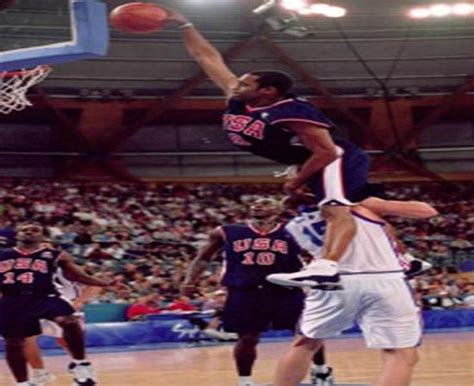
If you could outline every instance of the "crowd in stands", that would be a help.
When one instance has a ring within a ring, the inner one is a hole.
[[[13,180],[0,182],[0,244],[5,246],[13,243],[16,225],[26,220],[36,220],[46,225],[53,243],[71,253],[89,273],[115,278],[117,284],[101,293],[93,302],[122,303],[134,303],[138,312],[158,313],[164,310],[194,310],[210,299],[206,295],[219,290],[221,260],[217,259],[204,274],[199,286],[201,295],[191,299],[179,295],[179,289],[188,265],[207,238],[208,232],[219,224],[241,222],[246,219],[249,201],[258,196],[269,195],[281,197],[281,186],[276,184],[190,184],[182,185],[150,183],[137,185],[129,184],[86,184],[40,180]],[[436,207],[440,215],[429,220],[416,221],[394,218],[390,219],[411,253],[433,263],[437,270],[413,281],[417,294],[425,308],[473,307],[474,290],[471,278],[456,278],[458,270],[468,270],[474,254],[474,183],[449,184],[407,183],[386,186],[386,196],[391,199],[414,199],[426,201]]]

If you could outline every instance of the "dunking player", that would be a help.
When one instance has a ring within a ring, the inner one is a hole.
[[[62,268],[66,275],[73,280],[84,284],[103,287],[111,284],[85,274],[73,261],[72,257],[66,253],[53,249],[42,243],[44,238],[44,228],[38,223],[25,223],[19,227],[17,235],[17,247],[0,250],[0,289],[2,296],[0,300],[0,333],[5,338],[7,362],[18,385],[29,385],[26,359],[24,353],[25,338],[41,334],[40,319],[54,320],[63,330],[63,336],[65,340],[73,358],[70,368],[74,376],[75,385],[91,386],[96,384],[92,367],[85,355],[83,330],[74,314],[75,310],[67,301],[61,299],[53,283],[53,276],[58,267]]]
[[[344,290],[331,292],[314,290],[307,296],[303,313],[300,322],[301,335],[297,336],[290,349],[278,365],[275,377],[275,386],[297,386],[303,377],[310,362],[312,353],[318,349],[324,339],[338,334],[350,327],[357,321],[362,331],[368,348],[382,349],[382,370],[377,380],[376,386],[408,386],[417,360],[417,347],[420,342],[422,331],[418,310],[406,281],[400,254],[397,250],[387,223],[373,212],[362,205],[357,205],[351,211],[357,225],[357,232],[340,261],[340,275]],[[290,222],[287,226],[287,230],[294,235],[299,244],[318,258],[325,240],[325,220],[318,211],[310,210]],[[391,202],[391,214],[430,217],[438,212],[422,202],[399,203],[399,210],[397,214],[397,203]],[[318,282],[312,278],[310,268],[307,277],[300,275],[295,277],[290,274],[275,274],[268,277],[269,282],[298,287]]]
[[[82,311],[83,306],[86,302],[100,291],[100,287],[84,286],[78,283],[68,280],[65,276],[61,268],[57,268],[53,281],[62,299],[69,301],[76,311],[75,315],[79,320],[82,326],[84,321],[84,314]],[[33,383],[41,385],[45,383],[54,381],[55,377],[45,369],[44,362],[37,341],[37,336],[33,336],[25,339],[25,355],[28,363],[33,370],[33,374],[32,379]],[[63,337],[63,331],[61,327],[53,321],[43,319],[40,321],[41,325],[42,335],[54,337],[59,345],[67,352],[72,353]]]
[[[224,129],[234,145],[248,152],[288,165],[299,165],[299,171],[284,184],[284,191],[289,194],[298,191],[305,185],[311,189],[320,205],[324,205],[322,211],[327,221],[327,241],[324,253],[324,259],[319,259],[314,268],[318,270],[320,282],[333,282],[338,280],[337,262],[352,238],[355,231],[355,224],[347,206],[353,201],[357,201],[366,184],[368,172],[368,158],[360,148],[344,140],[333,140],[330,134],[335,125],[318,109],[306,101],[288,94],[292,84],[291,78],[282,72],[272,71],[253,71],[238,77],[227,66],[218,50],[180,13],[169,9],[169,21],[178,25],[181,31],[187,50],[213,82],[223,90],[228,102],[228,107],[224,117]]]
[[[263,198],[255,201],[250,208],[251,220],[246,224],[221,226],[211,232],[208,244],[201,250],[189,269],[183,288],[186,293],[192,293],[200,275],[220,250],[224,251],[225,271],[222,282],[228,289],[228,297],[224,307],[223,320],[224,330],[228,332],[236,332],[239,337],[234,349],[234,357],[239,377],[239,386],[250,386],[254,385],[250,375],[257,355],[256,348],[261,333],[270,329],[283,330],[294,330],[302,310],[303,294],[300,290],[290,290],[270,284],[265,279],[269,273],[296,272],[303,266],[299,257],[300,249],[293,239],[284,229],[283,224],[278,221],[282,209],[277,201],[269,198]],[[322,351],[313,359],[320,373],[317,377],[325,375],[327,382],[318,384],[325,386],[331,385],[331,378],[326,374],[329,370],[324,363],[324,355]]]

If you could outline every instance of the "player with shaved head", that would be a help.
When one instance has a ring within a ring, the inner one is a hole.
[[[272,198],[259,198],[250,205],[250,220],[244,224],[223,225],[213,230],[208,241],[191,264],[182,291],[189,295],[195,292],[195,286],[201,274],[213,259],[223,251],[225,270],[221,284],[227,287],[228,295],[223,314],[223,324],[225,332],[234,332],[238,334],[238,340],[234,349],[234,357],[239,377],[238,386],[253,386],[252,369],[257,356],[256,349],[261,333],[270,330],[294,330],[302,310],[304,296],[300,289],[290,289],[277,286],[266,281],[266,276],[273,273],[290,273],[299,271],[302,267],[300,256],[301,250],[294,240],[284,229],[284,225],[280,220],[282,209],[280,202]],[[315,355],[314,362],[322,371],[327,383],[318,383],[318,385],[330,385],[331,378],[327,373],[331,370],[325,366],[322,350]]]

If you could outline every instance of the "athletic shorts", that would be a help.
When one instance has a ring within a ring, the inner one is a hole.
[[[304,293],[299,289],[292,289],[269,286],[265,286],[267,285],[254,288],[248,288],[228,287],[228,295],[223,314],[223,323],[224,331],[229,332],[243,333],[256,332],[264,332],[270,330],[295,330],[304,302]]]
[[[353,151],[337,159],[322,169],[308,180],[307,185],[315,196],[319,206],[332,203],[342,205],[351,205],[365,198],[369,167],[369,160],[367,155],[361,150],[359,151]]]
[[[5,338],[24,338],[41,334],[40,319],[44,319],[53,320],[57,317],[71,315],[75,312],[74,308],[66,301],[55,295],[5,295],[0,300],[0,334]]]
[[[366,344],[370,348],[384,349],[407,348],[414,347],[420,344],[422,333],[422,327],[420,311],[415,303],[411,290],[402,273],[389,273],[385,274],[359,274],[347,275],[341,274],[341,283],[345,289],[340,291],[320,291],[314,290],[309,293],[305,301],[305,306],[299,326],[302,334],[310,338],[324,339],[332,337],[353,326],[356,321],[362,331]]]

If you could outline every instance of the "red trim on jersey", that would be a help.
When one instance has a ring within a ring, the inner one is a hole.
[[[294,100],[292,97],[291,99],[287,99],[279,101],[269,105],[258,107],[252,107],[248,105],[245,106],[247,111],[250,112],[257,111],[265,109],[279,105],[290,102]]]
[[[251,230],[260,235],[263,236],[270,234],[280,229],[283,224],[281,223],[277,223],[277,225],[269,231],[268,232],[264,232],[260,230],[255,227],[249,222],[248,225]]]
[[[19,253],[24,256],[30,255],[34,253],[36,253],[45,249],[47,249],[48,248],[44,246],[40,246],[38,249],[32,250],[26,250],[19,247],[13,247],[13,249],[17,251]]]
[[[341,157],[337,159],[340,161],[339,166],[340,171],[339,173],[340,179],[339,183],[340,182],[342,193],[344,198],[347,198],[346,189],[344,182],[345,181],[344,176],[344,159],[341,155]]]
[[[281,119],[271,122],[271,124],[274,124],[284,122],[302,122],[316,124],[317,126],[321,126],[325,128],[329,128],[332,126],[325,123],[319,121],[315,121],[307,119],[289,118],[285,118],[287,119]]]

